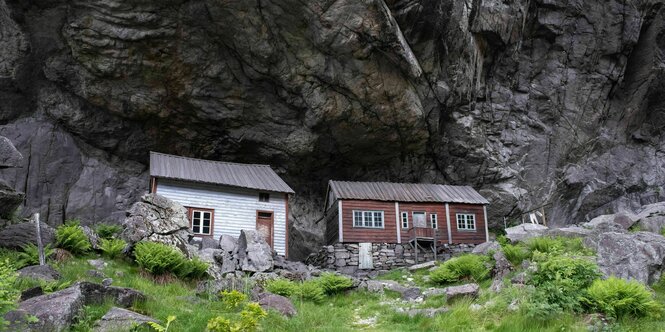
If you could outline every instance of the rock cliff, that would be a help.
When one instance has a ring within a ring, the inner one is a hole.
[[[663,7],[660,1],[506,0],[403,0],[228,1],[146,0],[26,1],[0,0],[0,134],[10,139],[24,156],[21,169],[0,170],[0,177],[26,196],[23,213],[38,211],[53,225],[75,216],[89,222],[118,221],[147,188],[146,166],[149,150],[230,161],[271,163],[297,191],[292,217],[303,238],[318,233],[321,199],[327,179],[421,181],[474,185],[493,202],[488,212],[496,225],[505,217],[545,204],[550,222],[561,224],[582,221],[603,214],[661,200],[665,177],[665,129]]]

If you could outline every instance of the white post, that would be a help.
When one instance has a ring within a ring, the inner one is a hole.
[[[448,243],[451,244],[452,244],[452,239],[451,224],[450,219],[449,204],[447,203],[445,204],[446,214],[447,229],[448,237]]]
[[[486,236],[486,242],[489,242],[488,223],[487,216],[487,212],[486,205],[483,205],[484,215],[485,230]]]
[[[400,243],[401,245],[401,229],[400,220],[399,207],[399,203],[397,202],[395,202],[395,214],[396,218],[397,236],[397,243]]]
[[[41,236],[41,233],[39,217],[39,213],[34,213],[33,216],[33,221],[35,222],[36,226],[36,240],[38,249],[39,259],[39,265],[45,265],[45,258],[44,249]]]
[[[343,213],[342,204],[342,200],[339,200],[338,203],[338,229],[339,235],[338,233],[339,242],[342,243],[343,241],[343,220],[342,211]]]

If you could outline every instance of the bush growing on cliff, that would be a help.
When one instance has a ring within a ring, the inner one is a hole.
[[[120,257],[127,244],[124,240],[120,239],[108,238],[101,238],[100,241],[99,248],[102,252],[103,255],[111,259],[114,259]]]
[[[101,224],[97,226],[95,230],[98,236],[102,239],[109,239],[113,238],[122,231],[122,227],[120,225],[106,224]]]
[[[88,252],[91,248],[90,242],[83,229],[76,220],[72,220],[56,228],[56,246],[63,249],[67,250],[75,255],[80,255]]]
[[[472,280],[476,282],[479,282],[489,277],[491,269],[489,265],[490,261],[488,257],[479,255],[468,254],[452,258],[444,263],[430,274],[430,280],[435,283],[442,284],[455,282],[463,280]]]
[[[195,279],[203,277],[207,272],[208,264],[197,258],[191,259],[187,259],[183,253],[176,249],[165,244],[153,242],[139,242],[134,249],[134,253],[135,259],[138,265],[155,276],[159,276],[169,273],[173,274],[181,278],[188,278]]]
[[[592,309],[614,318],[621,318],[627,316],[640,317],[649,316],[658,318],[663,312],[663,306],[654,300],[653,295],[645,286],[635,280],[629,281],[615,277],[611,277],[605,280],[596,280],[588,289],[585,301]]]
[[[530,272],[529,284],[535,286],[537,294],[533,297],[539,299],[543,302],[566,311],[579,311],[581,307],[581,302],[584,298],[586,289],[601,275],[596,264],[588,259],[572,257],[565,255],[553,255],[538,253],[534,253],[533,259],[536,263],[537,267],[535,270]]]

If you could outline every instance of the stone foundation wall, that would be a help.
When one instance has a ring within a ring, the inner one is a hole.
[[[418,263],[430,261],[434,259],[434,253],[430,248],[418,249],[418,262],[416,262],[416,249],[409,244],[398,244],[372,243],[372,253],[373,269],[367,271],[389,270],[393,268],[409,266]],[[337,243],[333,245],[323,246],[318,253],[312,255],[307,259],[307,263],[323,268],[332,269],[347,274],[353,274],[358,271],[359,259],[359,245],[356,243]],[[437,260],[446,260],[459,253],[471,252],[475,246],[474,244],[446,244],[438,246],[437,251]]]

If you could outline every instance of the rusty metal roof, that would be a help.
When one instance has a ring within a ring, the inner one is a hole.
[[[329,187],[336,199],[379,200],[377,201],[411,202],[437,202],[458,203],[481,204],[489,204],[489,201],[482,196],[470,186],[459,186],[435,184],[417,183],[362,182],[342,181],[336,181],[330,180]]]
[[[249,164],[245,164],[198,159],[165,154],[154,152],[150,152],[150,175],[154,177],[183,180],[197,182],[224,185],[276,192],[280,192],[293,194],[294,192],[274,171],[269,165]]]

